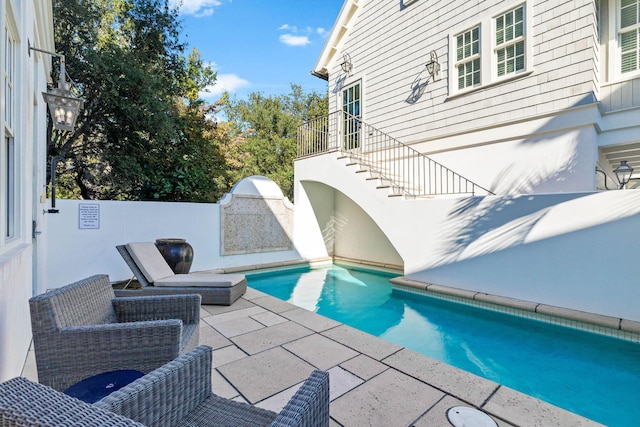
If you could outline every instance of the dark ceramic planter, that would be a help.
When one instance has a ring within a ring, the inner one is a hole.
[[[167,262],[168,264],[175,274],[188,274],[192,264],[193,258],[193,248],[185,239],[171,238],[156,239],[155,245]]]

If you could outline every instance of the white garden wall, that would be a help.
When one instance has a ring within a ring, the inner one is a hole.
[[[194,258],[191,271],[267,264],[301,259],[300,253],[308,253],[308,244],[301,240],[298,249],[295,244],[292,250],[250,253],[225,256],[221,255],[221,205],[232,198],[229,194],[220,204],[153,202],[57,200],[56,205],[60,212],[48,215],[47,255],[44,267],[46,272],[43,287],[39,291],[59,287],[88,276],[101,273],[108,274],[113,282],[132,278],[132,273],[117,251],[115,246],[130,242],[153,241],[158,238],[185,238],[194,248]],[[257,197],[264,191],[264,179],[257,181],[255,176],[250,184],[234,186],[235,194],[241,193],[245,196]],[[98,218],[86,218],[88,210],[99,211]],[[272,202],[275,194],[270,193],[268,196]],[[252,185],[256,182],[263,185]]]

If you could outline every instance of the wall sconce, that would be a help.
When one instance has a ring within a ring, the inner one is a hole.
[[[630,180],[634,169],[628,165],[626,160],[622,160],[620,164],[614,171],[618,180],[620,185],[619,189],[623,189]]]
[[[60,74],[57,88],[47,92],[42,93],[44,100],[48,105],[54,128],[67,131],[73,131],[77,117],[84,104],[84,100],[73,96],[71,92],[67,87],[65,65],[65,56],[60,54],[43,50],[28,45],[29,55],[32,50],[60,58]]]
[[[614,171],[619,184],[617,189],[623,189],[630,180],[634,169],[629,165],[628,165],[626,160],[623,160]],[[596,166],[596,172],[601,173],[604,177],[604,185],[607,190],[611,190],[608,186],[607,181],[608,177],[605,172]]]
[[[343,56],[343,61],[341,64],[341,68],[344,73],[349,74],[351,74],[350,73],[352,69],[352,62],[349,54],[345,53]]]
[[[426,66],[427,70],[430,75],[433,81],[434,78],[435,79],[440,69],[440,65],[438,61],[437,53],[433,49],[430,53],[430,58],[429,62],[427,62]]]

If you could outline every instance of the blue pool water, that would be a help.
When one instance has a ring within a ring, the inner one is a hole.
[[[638,426],[640,420],[640,344],[596,334],[487,310],[393,289],[388,280],[393,274],[348,269],[335,265],[331,268],[312,270],[302,269],[247,275],[249,286],[281,299],[452,365],[610,426]]]

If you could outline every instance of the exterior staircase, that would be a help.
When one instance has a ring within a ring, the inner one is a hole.
[[[325,116],[309,121],[301,125],[298,130],[298,159],[338,151],[342,154],[337,158],[345,163],[346,167],[353,168],[355,173],[363,175],[367,181],[377,181],[376,189],[388,191],[388,197],[425,198],[447,195],[464,195],[495,194],[489,190],[475,183],[390,136],[363,122],[359,118],[342,111],[338,111]]]

